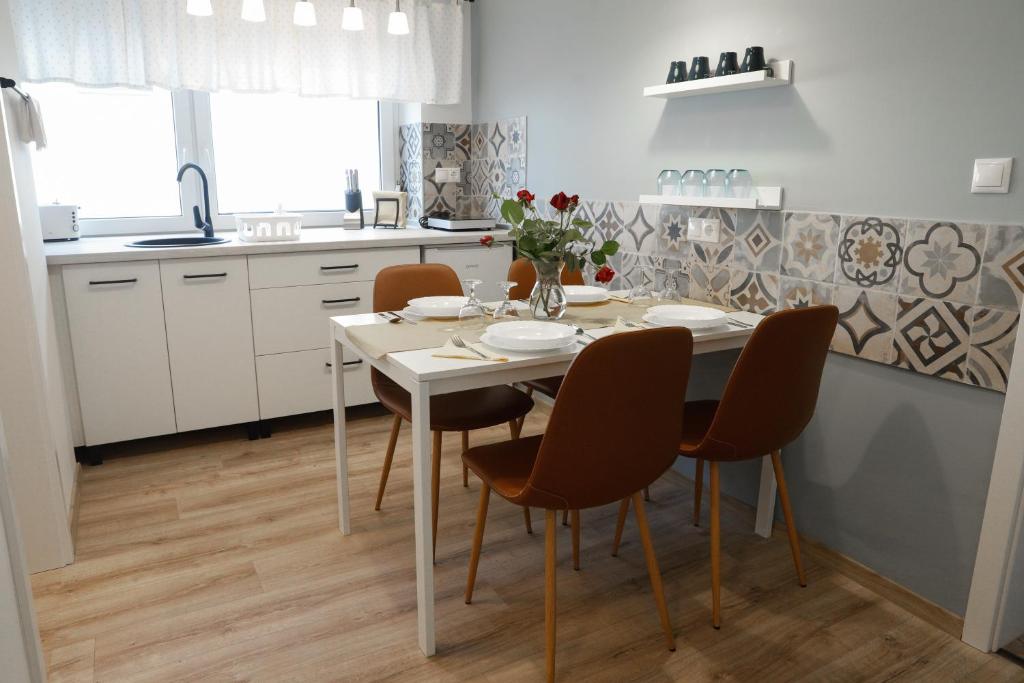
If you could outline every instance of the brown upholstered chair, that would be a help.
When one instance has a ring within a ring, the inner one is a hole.
[[[768,317],[758,325],[740,355],[720,400],[687,402],[679,455],[696,459],[694,525],[699,522],[704,460],[710,462],[711,514],[712,615],[714,628],[720,628],[720,578],[719,463],[755,459],[770,453],[799,585],[807,585],[781,460],[781,449],[799,436],[813,417],[825,361],[838,319],[838,309],[832,305],[778,312]]]
[[[649,536],[641,490],[667,470],[676,458],[682,425],[685,391],[691,365],[693,341],[690,331],[680,328],[648,330],[614,335],[589,344],[575,360],[563,382],[544,435],[471,448],[462,457],[483,482],[467,581],[465,601],[471,603],[491,490],[516,505],[546,509],[546,627],[548,680],[553,680],[555,643],[556,510],[581,510],[632,497],[655,599],[669,649],[675,646],[654,551]],[[574,534],[574,561],[578,556],[578,534]],[[578,532],[578,518],[573,529]]]
[[[436,550],[442,432],[462,432],[462,450],[468,449],[468,432],[508,423],[512,439],[519,437],[520,419],[532,409],[534,401],[522,392],[507,386],[496,386],[430,397],[430,418],[433,435],[432,464],[432,504],[433,542]],[[427,296],[461,296],[463,292],[458,276],[449,266],[440,264],[389,266],[380,271],[375,279],[373,304],[374,312],[402,310],[410,299]],[[408,392],[376,369],[371,369],[371,383],[378,400],[395,415],[381,475],[374,509],[379,511],[387,482],[402,420],[411,421],[411,397]],[[468,485],[465,468],[463,484]]]

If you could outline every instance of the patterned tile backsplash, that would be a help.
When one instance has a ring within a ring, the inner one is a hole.
[[[610,260],[617,273],[613,288],[630,288],[644,277],[662,287],[666,277],[674,278],[680,292],[696,299],[763,313],[784,309],[833,303],[840,308],[840,320],[833,343],[833,351],[936,377],[1005,392],[1024,288],[1024,225],[986,225],[941,221],[816,213],[683,208],[622,202],[585,201],[583,211],[594,223],[599,237],[618,239],[622,251]],[[689,217],[720,218],[720,240],[714,244],[686,240]]]

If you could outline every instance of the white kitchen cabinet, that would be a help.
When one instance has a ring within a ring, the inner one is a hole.
[[[419,263],[419,247],[411,246],[376,249],[367,249],[255,255],[249,257],[251,289],[256,289],[351,282],[372,282],[380,270],[391,265]]]
[[[257,366],[259,381],[260,413],[264,419],[332,409],[332,369],[330,365],[330,349],[313,350],[262,356],[257,357]],[[369,366],[358,358],[346,356],[345,361],[346,404],[359,405],[376,401],[369,380]]]
[[[257,421],[259,417],[252,325],[249,307],[249,284],[246,256],[178,259],[160,261],[160,268],[177,431],[187,431],[217,426]]]
[[[286,287],[253,290],[251,294],[253,327],[256,355],[263,355],[325,348],[330,345],[328,319],[333,316],[372,312],[373,282],[355,282],[350,283]]]
[[[500,301],[504,296],[497,282],[507,279],[507,273],[512,261],[512,247],[505,244],[495,244],[488,248],[477,244],[467,245],[428,247],[423,248],[423,262],[449,265],[458,275],[461,280],[472,278],[482,280],[481,284],[477,286],[476,293],[482,301]]]
[[[63,277],[73,355],[86,445],[96,445],[170,433],[176,430],[158,261],[135,262],[69,265],[64,267]]]

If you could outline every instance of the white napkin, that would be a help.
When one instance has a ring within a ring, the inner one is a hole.
[[[509,358],[494,353],[489,350],[481,343],[474,343],[468,344],[471,348],[480,352],[486,358],[482,358],[471,350],[458,347],[449,339],[444,345],[432,354],[433,357],[446,358],[481,361],[508,362]]]

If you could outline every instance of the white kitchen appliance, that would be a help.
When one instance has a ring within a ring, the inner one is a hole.
[[[39,211],[43,240],[46,242],[75,240],[79,239],[78,207],[74,205],[53,204],[39,207]]]

